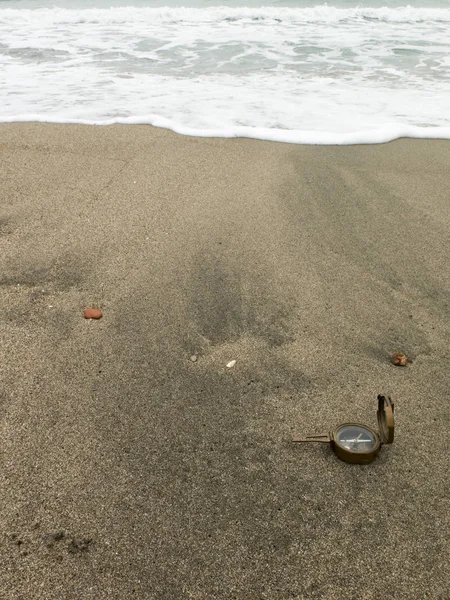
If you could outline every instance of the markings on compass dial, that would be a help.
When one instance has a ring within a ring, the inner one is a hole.
[[[372,432],[361,426],[346,426],[339,429],[336,436],[339,443],[343,448],[356,452],[364,452],[370,450],[374,447],[376,442],[375,437]]]

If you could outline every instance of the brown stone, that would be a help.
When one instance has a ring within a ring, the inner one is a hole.
[[[89,308],[84,311],[84,317],[87,319],[98,319],[102,318],[102,312],[98,309],[93,308]]]
[[[406,366],[408,359],[406,355],[398,353],[396,353],[392,355],[392,363],[398,366]]]

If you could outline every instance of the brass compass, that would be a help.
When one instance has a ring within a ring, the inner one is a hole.
[[[367,426],[357,423],[344,423],[339,425],[330,433],[309,435],[303,438],[293,438],[293,442],[314,442],[329,443],[337,456],[344,461],[349,463],[364,464],[371,463],[377,456],[382,444],[391,444],[394,439],[394,405],[389,396],[379,394],[378,399],[378,407],[377,416],[379,433]]]

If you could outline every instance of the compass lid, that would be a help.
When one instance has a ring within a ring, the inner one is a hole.
[[[390,397],[386,395],[380,394],[378,396],[378,405],[377,418],[379,427],[381,442],[386,444],[391,444],[394,439],[394,405]]]

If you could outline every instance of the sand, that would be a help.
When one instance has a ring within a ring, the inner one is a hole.
[[[402,140],[379,146],[313,147],[244,140],[196,139],[148,126],[97,127],[32,124],[0,125],[0,251],[2,463],[0,508],[2,526],[0,596],[8,600],[129,600],[447,599],[448,595],[448,413],[450,358],[450,141]],[[369,467],[340,462],[327,445],[295,445],[292,435],[332,430],[339,422],[354,421],[376,427],[376,397],[383,391],[395,400],[396,438]],[[405,369],[390,363],[392,352],[404,352],[411,361]],[[101,308],[103,319],[87,322],[81,313],[88,307]]]

